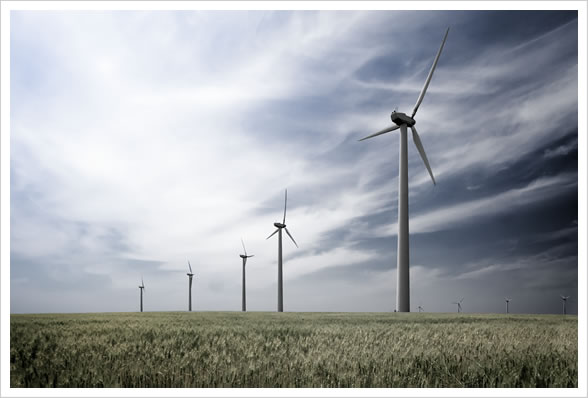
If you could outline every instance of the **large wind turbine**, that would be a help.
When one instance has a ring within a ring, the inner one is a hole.
[[[566,296],[560,295],[560,296],[563,301],[563,314],[566,315],[567,311],[566,313],[566,309],[567,299],[571,296]]]
[[[241,239],[242,244],[244,251],[245,254],[239,254],[242,259],[242,311],[245,312],[246,310],[246,285],[245,268],[247,260],[247,258],[253,257],[255,255],[247,255],[246,249],[243,240]]]
[[[142,278],[142,285],[138,286],[140,289],[140,312],[143,312],[143,291],[145,288],[143,280],[143,276]]]
[[[508,298],[505,298],[506,306],[506,314],[510,313],[509,312],[509,302],[512,300]]]
[[[418,109],[422,102],[445,43],[449,31],[448,27],[442,42],[413,110],[411,116],[399,112],[393,111],[391,115],[391,120],[395,125],[386,128],[362,139],[360,141],[400,129],[399,170],[398,213],[397,261],[397,288],[396,309],[400,312],[410,312],[409,278],[409,233],[408,210],[408,185],[407,142],[407,128],[410,127],[412,131],[413,140],[426,167],[435,185],[436,183],[420,138],[415,127],[416,121],[414,118]]]
[[[282,229],[284,229],[288,235],[297,247],[298,246],[294,239],[286,227],[285,220],[286,216],[287,196],[287,188],[285,194],[285,202],[283,222],[281,223],[275,221],[274,226],[278,228],[265,240],[278,233],[278,312],[283,312],[283,295],[282,272]]]
[[[460,298],[462,299],[458,301],[460,302],[454,302],[451,304],[456,304],[457,306],[457,311],[458,313],[462,312],[461,302],[462,303],[464,299],[464,298]]]
[[[189,268],[190,272],[186,274],[189,278],[189,311],[192,311],[192,293],[191,295],[192,287],[192,283],[194,274],[193,274],[190,262],[188,261]]]

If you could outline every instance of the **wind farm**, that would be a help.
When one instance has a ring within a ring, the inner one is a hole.
[[[3,201],[2,220],[10,220],[9,234],[1,234],[10,264],[2,264],[4,320],[10,323],[9,346],[1,346],[10,359],[10,372],[4,372],[1,388],[106,388],[578,388],[586,369],[577,348],[582,347],[585,283],[580,272],[587,259],[578,244],[586,223],[579,212],[584,206],[584,126],[579,93],[586,90],[579,76],[578,46],[582,23],[576,10],[270,10],[265,10],[152,10],[55,12],[20,10],[10,14],[10,60],[9,102],[9,130],[2,130],[3,165],[10,178],[2,180],[2,190],[9,193],[10,215]]]

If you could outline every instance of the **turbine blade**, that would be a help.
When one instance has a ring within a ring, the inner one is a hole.
[[[251,256],[246,256],[249,258],[255,256],[253,255],[249,255]]]
[[[286,232],[291,239],[293,241],[297,248],[298,248],[298,246],[296,242],[290,233],[287,228],[284,228]]]
[[[241,237],[242,247],[243,245],[245,255],[247,256],[247,254],[244,243],[242,238]]]
[[[286,213],[287,199],[287,188],[285,191],[285,205],[284,212],[283,223],[281,224],[285,224]]]
[[[189,259],[188,262],[191,275],[193,273]]]
[[[430,82],[438,61],[446,40],[449,31],[449,27],[448,27],[440,47],[434,61],[422,90],[418,98],[412,113],[412,117],[413,119],[424,97]]]
[[[266,238],[266,240],[273,236],[274,235],[279,231],[279,227],[277,230],[276,228],[276,232],[275,230],[271,235]]]
[[[417,131],[415,127],[411,125],[411,129],[413,134],[413,140],[425,165],[431,177],[434,184],[436,186],[436,182],[431,169],[423,146]]]
[[[393,131],[399,128],[398,124],[393,126],[391,126],[379,131],[378,132],[363,138],[358,141],[362,141],[380,135]]]

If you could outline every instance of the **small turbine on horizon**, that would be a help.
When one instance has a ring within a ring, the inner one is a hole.
[[[294,243],[298,248],[298,246],[294,239],[286,227],[285,220],[286,216],[287,198],[287,188],[285,191],[285,203],[283,221],[282,223],[276,222],[275,221],[274,226],[278,228],[271,235],[266,238],[266,240],[278,233],[278,312],[283,312],[283,295],[282,268],[283,264],[282,257],[282,229],[284,229],[290,238]]]
[[[396,310],[400,312],[410,312],[409,253],[408,187],[407,128],[411,127],[413,140],[435,186],[436,183],[420,138],[415,127],[416,122],[414,118],[418,109],[422,102],[444,46],[450,28],[448,28],[413,110],[411,116],[398,112],[394,110],[391,115],[391,119],[394,125],[361,139],[361,141],[400,129],[399,168],[398,213],[397,256],[397,287]]]
[[[194,276],[189,259],[188,261],[189,268],[190,272],[186,274],[189,278],[189,311],[192,311],[192,288],[193,276]]]
[[[509,302],[512,300],[508,298],[505,298],[506,306],[506,314],[509,314]]]
[[[247,260],[247,258],[253,257],[255,255],[247,255],[246,249],[242,238],[241,240],[244,251],[245,254],[239,254],[242,259],[242,311],[245,312],[246,310],[246,281],[245,268]]]
[[[460,298],[462,299],[457,302],[453,302],[452,304],[456,304],[457,306],[457,311],[458,313],[462,312],[462,308],[461,303],[463,302],[464,298]]]
[[[418,311],[419,313],[424,311],[424,309],[420,304],[418,307]]]
[[[140,312],[143,312],[143,291],[145,288],[143,280],[143,276],[142,278],[142,285],[138,286],[140,289]]]
[[[563,302],[563,315],[566,315],[567,313],[566,309],[567,301],[567,299],[571,296],[566,296],[560,295],[561,298]]]

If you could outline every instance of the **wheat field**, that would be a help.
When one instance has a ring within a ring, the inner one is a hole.
[[[137,313],[11,315],[10,336],[10,387],[346,387],[578,387],[577,317],[557,315],[501,315],[401,313],[324,313],[155,312]]]

